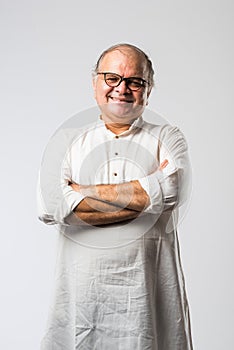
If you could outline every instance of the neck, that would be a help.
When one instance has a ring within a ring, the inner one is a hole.
[[[104,121],[106,128],[110,130],[112,132],[117,135],[122,133],[123,132],[128,130],[136,119],[130,120],[128,120],[122,123],[120,122],[111,121],[108,117],[108,120],[106,117],[100,116],[100,118]]]
[[[130,128],[131,124],[127,124],[113,123],[106,123],[105,125],[107,129],[108,129],[112,132],[117,135],[122,133],[122,132],[126,131]]]

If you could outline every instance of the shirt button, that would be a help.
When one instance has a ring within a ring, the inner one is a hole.
[[[117,139],[120,137],[117,135],[114,137]]]
[[[112,174],[115,176],[117,176],[117,173]]]
[[[116,157],[118,154],[118,152],[115,152]]]

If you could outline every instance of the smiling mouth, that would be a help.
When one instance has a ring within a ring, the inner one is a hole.
[[[115,97],[110,97],[112,96],[108,97],[114,102],[119,103],[133,103],[133,101],[132,100],[128,100]]]

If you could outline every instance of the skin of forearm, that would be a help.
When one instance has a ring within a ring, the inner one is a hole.
[[[119,184],[110,184],[106,185],[104,184],[87,186],[72,184],[73,189],[80,192],[85,196],[88,197],[124,208],[134,210],[139,212],[143,211],[145,207],[149,204],[149,198],[147,194],[141,186],[139,182],[137,180]]]
[[[123,221],[129,220],[135,218],[139,215],[139,212],[133,210],[127,209],[123,209],[118,206],[98,200],[92,198],[86,197],[81,201],[73,211],[76,217],[82,221],[87,224],[94,225],[99,225],[110,224]],[[79,226],[81,223],[79,220]],[[74,225],[74,220],[73,223]]]
[[[124,221],[136,218],[144,209],[149,203],[149,198],[147,194],[141,186],[139,181],[136,180],[125,183],[119,184],[108,184],[92,185],[86,186],[70,182],[69,185],[76,191],[82,193],[85,197],[73,211],[77,219],[92,225],[101,225]],[[166,160],[161,163],[159,170],[161,170],[167,166],[169,160]]]
[[[88,213],[97,212],[110,212],[108,213],[120,211],[122,208],[120,207],[97,199],[86,197],[80,202],[74,210],[76,212],[90,212]]]
[[[140,185],[138,181],[131,181],[129,183],[119,184],[84,186],[77,184],[70,184],[73,189],[82,193],[85,197],[78,205],[75,209],[74,212],[77,218],[85,223],[92,225],[103,225],[126,221],[136,218],[143,210],[148,203],[149,200],[147,195]]]
[[[126,209],[121,209],[120,211],[112,212],[100,212],[96,211],[92,212],[87,212],[75,211],[75,213],[76,217],[83,221],[83,222],[88,224],[97,226],[98,225],[103,225],[115,223],[133,219],[137,217],[140,213],[132,210]]]
[[[149,196],[141,186],[138,180],[134,180],[132,181],[120,184],[111,184],[107,185],[103,184],[92,186],[80,186],[81,193],[86,194],[93,198],[111,203],[121,207],[141,212],[149,205],[150,201]],[[160,165],[158,170],[163,170],[168,165],[168,161],[166,158]]]
[[[104,205],[103,202],[109,203],[118,207],[130,209],[135,211],[142,212],[148,205],[150,201],[148,195],[137,180],[132,181],[120,184],[108,184],[90,185],[86,186],[74,183],[72,181],[68,183],[74,190],[81,193],[86,197],[84,202],[83,200],[80,205],[78,210],[89,211],[89,204],[87,198],[91,199],[95,199],[99,202],[95,203],[94,202],[90,205],[93,212],[95,208],[98,212],[100,209],[99,205]],[[160,165],[159,170],[163,169],[168,165],[168,161],[166,158]],[[101,211],[104,211],[101,207]]]

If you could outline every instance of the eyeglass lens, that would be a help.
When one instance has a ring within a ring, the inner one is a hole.
[[[104,73],[104,78],[107,85],[111,87],[115,87],[119,86],[122,81],[125,81],[127,86],[130,90],[136,91],[145,86],[145,82],[143,79],[139,78],[123,78],[117,74],[111,73]]]

